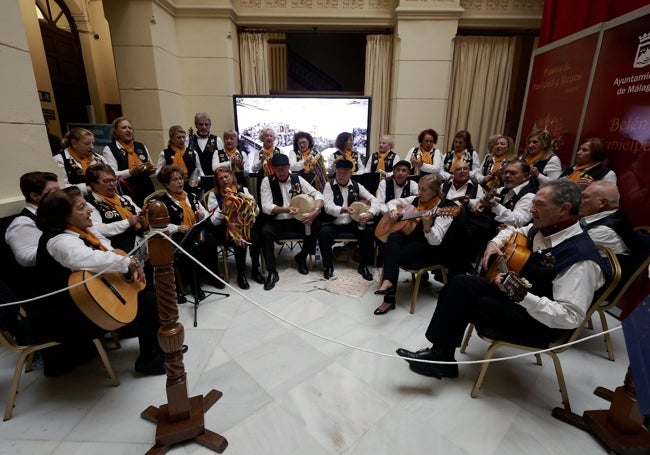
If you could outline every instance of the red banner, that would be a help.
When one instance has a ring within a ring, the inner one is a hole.
[[[619,189],[621,193],[621,207],[626,216],[636,225],[650,225],[650,43],[650,13],[604,31],[603,38],[582,131],[580,135],[582,141],[591,137],[600,137],[604,139],[608,150],[609,166],[617,173]]]
[[[534,129],[548,130],[553,142],[554,151],[559,157],[564,167],[569,165],[573,152],[573,148],[585,97],[598,39],[597,32],[566,44],[535,55],[528,90],[523,121],[521,125],[519,152],[523,153],[526,146],[526,136]]]

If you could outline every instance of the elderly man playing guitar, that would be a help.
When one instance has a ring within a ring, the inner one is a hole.
[[[533,223],[520,229],[508,228],[500,232],[488,245],[483,259],[484,267],[492,255],[502,257],[504,248],[514,232],[525,236],[528,249],[532,252],[520,274],[531,282],[524,282],[524,288],[504,287],[515,275],[510,272],[497,274],[493,283],[488,278],[462,275],[455,276],[441,291],[436,308],[426,333],[426,338],[433,343],[432,347],[413,352],[401,348],[396,351],[409,362],[411,370],[423,375],[437,378],[458,376],[457,364],[440,364],[416,362],[411,359],[422,359],[453,362],[456,347],[460,346],[466,326],[473,322],[479,330],[489,330],[490,337],[532,346],[546,347],[565,331],[577,327],[583,320],[595,293],[605,282],[605,274],[611,272],[608,263],[600,256],[594,243],[579,224],[580,188],[572,182],[560,180],[546,183],[535,195],[531,209]]]

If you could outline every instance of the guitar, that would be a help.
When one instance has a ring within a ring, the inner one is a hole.
[[[145,283],[139,281],[136,273],[129,278],[119,272],[109,272],[75,287],[69,290],[72,299],[85,316],[98,326],[109,331],[115,330],[129,323],[134,320],[137,312],[137,294],[145,287]],[[68,281],[69,287],[92,278],[95,274],[88,271],[76,271],[71,274]],[[122,250],[114,250],[117,254],[126,255]]]
[[[520,302],[527,295],[528,289],[532,288],[532,284],[525,279],[514,272],[508,272],[502,282],[502,284],[506,290],[508,297],[515,302]]]
[[[527,239],[522,233],[514,232],[508,240],[503,248],[504,256],[500,256],[495,259],[488,268],[486,275],[490,282],[494,282],[496,276],[500,273],[508,273],[513,272],[517,274],[521,271],[531,255],[531,251],[527,248]]]
[[[400,216],[399,220],[395,221],[390,217],[390,213],[385,213],[375,229],[375,237],[382,242],[386,243],[388,236],[393,232],[401,232],[406,235],[411,234],[419,222],[415,219],[429,212],[436,216],[446,216],[455,217],[461,213],[462,208],[457,206],[443,207],[437,207],[432,210],[427,210],[414,213],[415,207],[411,205],[406,207]]]

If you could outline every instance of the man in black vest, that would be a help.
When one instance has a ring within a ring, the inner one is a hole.
[[[373,255],[374,235],[374,229],[366,229],[366,224],[381,211],[379,202],[366,188],[354,181],[350,180],[352,173],[352,163],[346,159],[342,159],[336,162],[335,178],[326,184],[323,194],[325,201],[325,212],[336,219],[322,227],[318,237],[323,263],[323,273],[325,280],[333,277],[333,257],[332,248],[336,237],[342,233],[353,234],[359,241],[361,252],[361,259],[358,271],[365,280],[372,281],[373,277],[367,267],[371,264]],[[360,215],[357,222],[351,218],[353,211],[349,205],[360,200],[370,201],[371,205],[368,212]]]
[[[506,274],[499,274],[493,284],[485,277],[457,275],[441,290],[436,308],[426,333],[426,338],[433,343],[433,347],[414,352],[401,348],[396,352],[408,361],[412,370],[423,375],[437,378],[458,376],[457,364],[424,363],[413,361],[419,359],[453,362],[455,349],[460,345],[466,326],[473,322],[479,332],[487,334],[492,338],[539,347],[546,347],[564,332],[575,328],[582,322],[597,290],[605,283],[605,275],[611,272],[608,264],[600,255],[594,243],[579,224],[580,189],[575,183],[559,179],[545,185],[535,195],[531,210],[533,218],[532,224],[516,230],[526,236],[532,254],[520,274],[533,284],[531,288],[513,297],[509,297],[504,286]],[[502,231],[489,243],[483,258],[484,267],[491,255],[500,255],[514,228],[509,228]]]
[[[271,290],[280,279],[276,269],[275,252],[275,240],[279,234],[289,232],[305,235],[301,251],[294,257],[299,273],[306,275],[309,271],[307,264],[307,254],[315,254],[316,240],[320,224],[316,219],[320,213],[323,205],[323,196],[304,179],[290,173],[290,165],[289,158],[280,152],[272,155],[271,164],[274,173],[264,178],[260,188],[260,198],[264,220],[261,230],[262,253],[268,270],[268,275],[264,284],[264,290]],[[315,208],[307,214],[299,214],[297,208],[291,206],[291,199],[300,194],[305,194],[312,197],[315,202]],[[300,216],[301,220],[295,219]]]
[[[211,117],[206,113],[205,112],[195,114],[194,121],[196,129],[196,134],[189,137],[188,149],[193,149],[198,155],[203,173],[207,176],[211,175],[213,171],[213,156],[216,151],[224,148],[223,141],[217,136],[211,134]]]
[[[376,195],[378,200],[382,205],[381,213],[386,213],[387,209],[385,204],[394,199],[407,197],[418,194],[418,183],[408,178],[411,171],[411,163],[406,160],[399,160],[393,167],[392,176],[381,180],[378,187]]]
[[[14,258],[3,258],[2,268],[5,281],[16,296],[20,298],[25,298],[31,296],[30,292],[33,288],[29,283],[34,277],[30,269],[36,266],[36,255],[42,231],[35,224],[37,208],[42,197],[48,193],[59,189],[58,178],[55,173],[37,171],[26,173],[20,177],[20,189],[25,198],[26,204],[22,211],[11,221],[5,232],[4,239]]]

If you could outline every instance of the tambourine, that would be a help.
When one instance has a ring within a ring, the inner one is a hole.
[[[303,221],[306,216],[315,209],[315,200],[313,197],[306,194],[298,194],[292,198],[290,202],[290,206],[299,209],[293,216],[296,220]]]
[[[359,201],[354,201],[349,207],[354,211],[349,215],[354,221],[358,222],[360,216],[368,212],[370,208],[370,204],[365,202]]]

